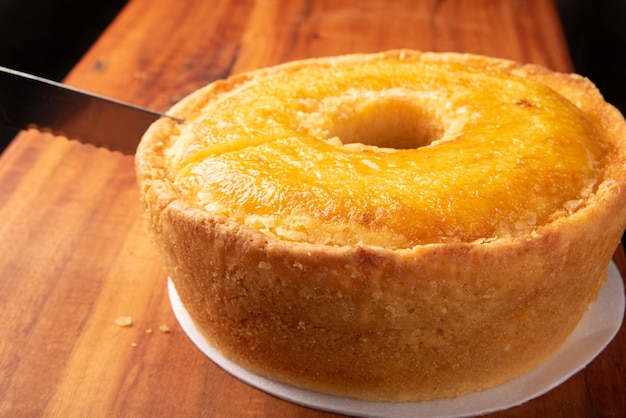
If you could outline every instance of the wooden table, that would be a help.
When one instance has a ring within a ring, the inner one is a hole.
[[[167,274],[147,236],[139,204],[132,157],[31,131],[19,135],[0,158],[0,416],[82,416],[329,417],[335,415],[291,404],[246,385],[218,368],[192,345],[173,317],[166,289]],[[67,84],[162,111],[190,92],[218,78],[246,70],[299,58],[406,47],[424,50],[473,52],[541,64],[555,70],[570,71],[572,67],[554,5],[546,0],[486,1],[310,1],[296,0],[254,1],[132,0],[66,79]],[[608,348],[585,369],[539,399],[493,415],[499,417],[581,417],[622,416],[626,410],[626,335],[623,328]],[[132,327],[119,327],[114,321],[121,316],[132,316]],[[158,329],[165,324],[170,332]]]

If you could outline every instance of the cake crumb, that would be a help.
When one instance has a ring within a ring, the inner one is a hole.
[[[164,325],[160,325],[159,330],[160,328],[160,331],[164,333],[168,333],[170,332],[170,328],[167,325],[163,324]]]
[[[260,261],[258,265],[258,268],[266,270],[270,270],[272,267],[273,266],[269,263],[265,261]]]
[[[128,316],[124,316],[122,317],[118,317],[115,321],[116,325],[117,325],[120,327],[128,327],[132,325],[132,317]]]
[[[571,214],[581,207],[584,203],[584,199],[579,199],[577,200],[570,200],[563,203],[563,206],[567,212]]]
[[[139,345],[135,342],[134,342],[130,344],[132,345],[131,346],[134,348],[138,346]]]
[[[153,331],[152,328],[147,328],[145,331],[146,334],[152,334]]]

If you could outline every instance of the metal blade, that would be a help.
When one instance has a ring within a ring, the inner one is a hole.
[[[0,124],[19,129],[33,128],[112,150],[131,155],[135,153],[138,144],[143,134],[150,124],[161,117],[170,117],[160,113],[94,94],[15,70],[0,67]]]

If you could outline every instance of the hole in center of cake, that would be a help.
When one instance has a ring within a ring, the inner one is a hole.
[[[384,148],[399,149],[413,149],[428,145],[442,137],[445,130],[442,122],[434,114],[425,107],[405,98],[400,98],[392,96],[370,100],[359,100],[344,102],[334,118],[334,125],[330,132],[330,138],[336,137],[344,144],[360,144]]]

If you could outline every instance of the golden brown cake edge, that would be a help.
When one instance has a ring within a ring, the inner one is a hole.
[[[533,235],[480,243],[436,244],[394,251],[370,247],[339,248],[273,240],[252,229],[185,205],[160,178],[158,152],[177,125],[165,119],[156,123],[143,140],[137,155],[138,176],[153,236],[162,251],[166,265],[185,306],[206,335],[225,355],[261,374],[308,388],[365,399],[420,400],[457,395],[493,386],[525,372],[549,357],[570,333],[606,278],[606,267],[625,226],[624,125],[618,112],[601,101],[601,96],[582,78],[553,73],[536,66],[522,66],[506,61],[486,59],[493,65],[505,66],[543,80],[597,116],[607,130],[614,129],[616,160],[606,174],[614,180],[607,180],[581,210],[539,228]],[[253,72],[201,90],[173,108],[173,115],[184,116],[207,97],[207,93],[253,77]],[[484,329],[472,329],[473,335],[449,336],[466,321],[482,322]],[[481,312],[484,300],[491,301],[491,312]],[[453,54],[439,58],[459,60],[468,55]],[[412,336],[398,331],[409,329],[420,330]],[[500,309],[501,320],[496,321],[493,309]],[[543,337],[549,337],[553,345],[544,347]],[[209,306],[205,296],[213,295],[215,303]],[[455,299],[465,301],[463,306],[450,302]],[[408,373],[406,364],[418,366]],[[585,94],[577,96],[581,85]],[[550,325],[541,318],[552,318]],[[325,328],[330,323],[338,329]]]

